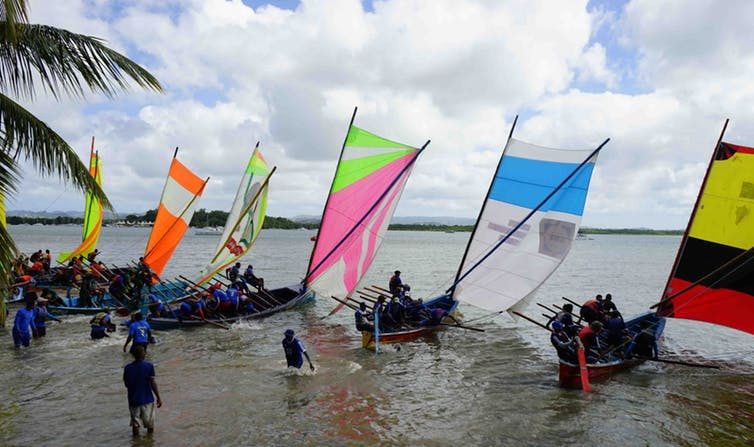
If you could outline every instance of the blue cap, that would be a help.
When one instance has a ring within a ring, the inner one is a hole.
[[[553,330],[558,331],[563,330],[563,324],[559,321],[554,321],[551,326]]]
[[[284,334],[286,335],[284,336],[292,336],[294,335],[294,331],[291,329],[287,329]]]

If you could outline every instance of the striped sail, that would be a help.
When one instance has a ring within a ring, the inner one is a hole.
[[[196,282],[202,285],[220,271],[244,255],[251,248],[262,229],[266,211],[269,185],[267,181],[270,174],[270,169],[258,148],[252,154],[240,183],[232,206],[225,224],[225,228],[210,263],[200,272],[200,278]]]
[[[198,177],[174,157],[172,161],[155,220],[145,252],[144,261],[158,276],[163,270],[183,236],[192,218],[198,197],[202,194],[207,181]]]
[[[566,257],[577,234],[584,208],[592,172],[596,161],[594,156],[505,242],[456,286],[453,296],[475,306],[492,311],[518,310],[524,307],[537,289],[557,268]],[[532,145],[510,138],[507,144],[475,230],[471,237],[466,255],[459,271],[459,276],[465,273],[490,251],[493,246],[510,232],[588,157],[592,150],[563,150]]]
[[[658,315],[703,321],[726,326],[754,334],[754,176],[754,148],[721,142],[716,149],[706,180],[702,186],[697,204],[687,230],[687,236],[682,243]]]
[[[382,138],[352,125],[349,130],[327,203],[323,215],[316,243],[311,258],[307,276],[309,286],[324,296],[347,296],[356,288],[358,283],[367,272],[382,241],[409,175],[412,165],[420,150],[416,148]]]
[[[82,232],[81,243],[72,252],[61,252],[57,258],[57,262],[64,263],[72,258],[80,256],[86,257],[89,253],[93,252],[97,245],[102,226],[104,214],[104,210],[99,200],[95,198],[91,192],[87,192],[85,199],[85,206],[84,223]],[[98,185],[102,186],[102,161],[97,152],[94,151],[94,138],[92,138],[92,144],[90,154],[89,171],[90,175],[94,178]]]

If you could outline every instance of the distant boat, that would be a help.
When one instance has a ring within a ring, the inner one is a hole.
[[[194,233],[194,235],[199,236],[219,236],[223,234],[223,228],[221,227],[206,227],[201,229],[197,229]]]

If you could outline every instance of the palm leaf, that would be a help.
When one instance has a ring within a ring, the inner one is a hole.
[[[106,46],[103,40],[44,25],[31,25],[23,23],[12,25],[8,22],[0,22],[0,36],[7,35],[10,28],[15,28],[17,40],[0,39],[0,89],[18,96],[34,97],[35,92],[34,81],[40,80],[44,88],[56,97],[60,96],[61,91],[74,96],[83,96],[86,90],[102,93],[109,97],[113,96],[120,90],[128,90],[130,79],[140,87],[160,92],[162,88],[158,80],[146,70],[128,58]]]
[[[57,175],[61,180],[72,184],[81,191],[91,191],[104,206],[112,210],[112,206],[101,188],[91,176],[87,167],[79,158],[73,149],[54,131],[28,111],[5,95],[0,94],[0,130],[2,137],[0,144],[0,151],[16,160],[21,157],[30,161],[36,170],[43,176]]]
[[[4,226],[0,223],[0,299],[5,299],[11,277],[10,273],[13,261],[16,255],[16,248],[12,239]],[[13,159],[9,155],[4,152],[0,152],[0,196],[4,197],[8,197],[8,192],[14,191],[19,177],[19,170]]]
[[[0,34],[0,39],[15,42],[17,38],[16,27],[17,23],[28,23],[28,16],[26,2],[25,0],[3,0],[0,4],[0,20],[6,22],[10,25],[3,34]]]

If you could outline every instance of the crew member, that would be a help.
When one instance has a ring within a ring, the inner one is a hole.
[[[570,337],[565,330],[564,324],[557,320],[552,322],[551,326],[553,331],[550,337],[550,341],[555,348],[560,359],[572,363],[576,363],[576,356],[574,350],[574,346],[575,340]]]
[[[27,292],[25,295],[25,307],[18,310],[15,316],[14,323],[12,330],[12,334],[15,348],[20,348],[21,346],[28,347],[30,344],[31,336],[30,327],[32,332],[36,330],[33,311],[37,298],[36,292]]]
[[[48,318],[59,322],[62,321],[48,312],[47,307],[48,300],[43,298],[37,298],[37,306],[33,309],[34,321],[36,328],[33,332],[34,338],[46,337],[46,322]]]
[[[288,329],[284,332],[285,337],[282,342],[283,347],[285,354],[288,367],[293,367],[300,369],[303,364],[303,357],[305,357],[309,364],[311,370],[314,371],[315,368],[311,361],[309,356],[303,344],[298,338],[294,337],[294,332],[292,329]]]
[[[125,352],[129,343],[133,340],[133,344],[131,348],[132,354],[135,346],[142,346],[146,352],[148,343],[153,342],[153,338],[151,334],[151,328],[148,322],[144,321],[140,311],[135,311],[132,315],[134,321],[129,325],[129,334],[123,348],[123,352]]]
[[[394,271],[394,275],[390,278],[389,283],[389,287],[390,293],[394,296],[399,296],[400,292],[400,288],[402,285],[402,281],[400,277],[401,273],[399,270]]]

